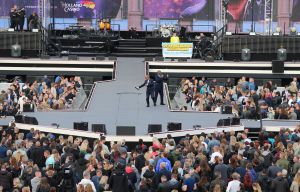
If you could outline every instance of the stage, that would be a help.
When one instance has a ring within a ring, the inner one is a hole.
[[[222,53],[225,60],[241,60],[241,53],[242,49],[246,48],[250,49],[251,53],[251,61],[267,61],[276,60],[277,56],[277,50],[281,48],[281,46],[287,50],[287,61],[291,61],[295,60],[296,61],[300,60],[300,54],[299,56],[300,48],[300,36],[293,35],[285,36],[281,35],[277,36],[264,36],[256,35],[252,36],[248,35],[235,35],[227,36],[225,35],[222,41]]]
[[[41,49],[41,33],[39,32],[0,32],[0,49],[1,53],[0,57],[7,57],[11,56],[11,46],[15,44],[19,44],[21,47],[21,56],[25,57],[38,57],[40,53]]]

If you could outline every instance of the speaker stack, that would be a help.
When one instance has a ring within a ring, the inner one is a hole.
[[[92,130],[93,132],[97,132],[102,133],[106,135],[107,134],[106,125],[104,124],[92,124]]]
[[[272,73],[284,73],[284,61],[278,60],[273,60],[272,63]]]
[[[162,132],[162,125],[160,124],[149,124],[148,127],[148,133],[157,133]]]
[[[117,126],[116,129],[116,135],[125,136],[134,136],[135,134],[135,127],[133,126]]]
[[[88,131],[88,122],[74,122],[74,129],[77,130]]]
[[[167,130],[170,131],[174,131],[181,130],[182,124],[181,123],[169,122],[167,126]]]

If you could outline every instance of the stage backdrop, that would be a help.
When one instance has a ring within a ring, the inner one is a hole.
[[[55,5],[54,8],[54,17],[57,18],[111,18],[115,18],[119,11],[121,6],[122,0],[54,0]],[[33,12],[38,12],[38,0],[0,0],[0,16],[9,16],[10,9],[11,9],[15,3],[19,8],[25,8],[28,16]],[[49,0],[51,4],[52,6],[52,0]],[[53,13],[51,9],[51,17]]]
[[[172,19],[193,18],[199,20],[215,20],[214,15],[215,9],[214,0],[144,0],[144,17],[147,19],[153,18],[162,19]]]

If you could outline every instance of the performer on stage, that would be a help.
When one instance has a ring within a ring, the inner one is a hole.
[[[143,87],[146,86],[146,97],[147,107],[151,106],[150,105],[149,98],[151,95],[151,98],[154,104],[154,106],[156,106],[155,93],[155,84],[153,80],[147,75],[145,76],[145,80],[143,84],[137,87],[134,87],[138,90]]]
[[[38,27],[38,17],[36,13],[37,12],[33,12],[29,17],[27,21],[27,29],[31,31],[33,29],[39,28]]]
[[[160,105],[165,105],[163,100],[164,96],[163,89],[164,91],[163,84],[163,83],[167,81],[168,79],[168,75],[164,75],[160,70],[158,70],[156,75],[155,76],[155,103],[156,103],[158,96],[159,93],[160,97]]]
[[[180,43],[180,41],[179,37],[178,37],[176,32],[174,32],[173,35],[170,40],[171,43]]]
[[[18,30],[19,22],[19,15],[17,7],[17,5],[14,5],[12,9],[11,7],[10,18],[10,28],[13,28],[14,30]]]
[[[19,21],[19,28],[22,32],[23,31],[25,19],[25,13],[26,15],[25,8],[23,8],[18,11]]]

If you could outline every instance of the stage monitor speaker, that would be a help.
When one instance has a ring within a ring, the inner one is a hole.
[[[133,126],[117,126],[116,129],[116,135],[127,136],[134,136],[135,134],[135,127]]]
[[[24,117],[24,122],[25,124],[38,125],[38,122],[36,118],[35,117],[25,116]]]
[[[17,44],[15,44],[11,46],[11,57],[21,57],[21,45]]]
[[[23,112],[34,112],[34,105],[32,104],[25,103],[27,104],[23,104]]]
[[[40,58],[43,60],[49,60],[50,58],[50,56],[48,55],[43,54],[43,56],[42,54]]]
[[[96,60],[101,61],[105,60],[105,57],[103,56],[96,56]]]
[[[16,115],[15,118],[15,122],[18,123],[24,123],[24,119],[23,115]]]
[[[170,131],[174,131],[181,130],[182,124],[181,123],[169,122],[167,126],[167,130]]]
[[[88,131],[88,122],[74,122],[74,129],[77,130]]]
[[[238,117],[235,117],[231,118],[231,125],[240,125],[240,118]]]
[[[214,62],[214,58],[211,56],[206,56],[205,58],[205,62]]]
[[[220,119],[217,124],[217,127],[221,127],[230,126],[231,120],[231,118],[226,118],[228,119]]]
[[[102,133],[106,135],[107,134],[106,125],[104,124],[92,124],[92,131],[94,132],[98,132]]]
[[[155,61],[164,61],[164,58],[162,57],[155,57]]]
[[[179,57],[178,62],[187,62],[187,58],[180,58]]]
[[[149,124],[148,127],[148,133],[157,133],[162,132],[162,125],[160,124]]]
[[[117,59],[117,57],[115,56],[110,56],[109,55],[108,60],[111,60],[116,61]]]
[[[153,61],[153,58],[151,57],[146,57],[145,59],[146,63],[147,61],[150,62],[148,61]]]
[[[226,105],[224,106],[222,106],[221,109],[221,113],[224,114],[232,114],[232,106]]]
[[[284,73],[284,61],[277,60],[273,60],[272,63],[272,73]]]
[[[68,60],[78,60],[78,56],[76,55],[69,55],[68,58]]]

